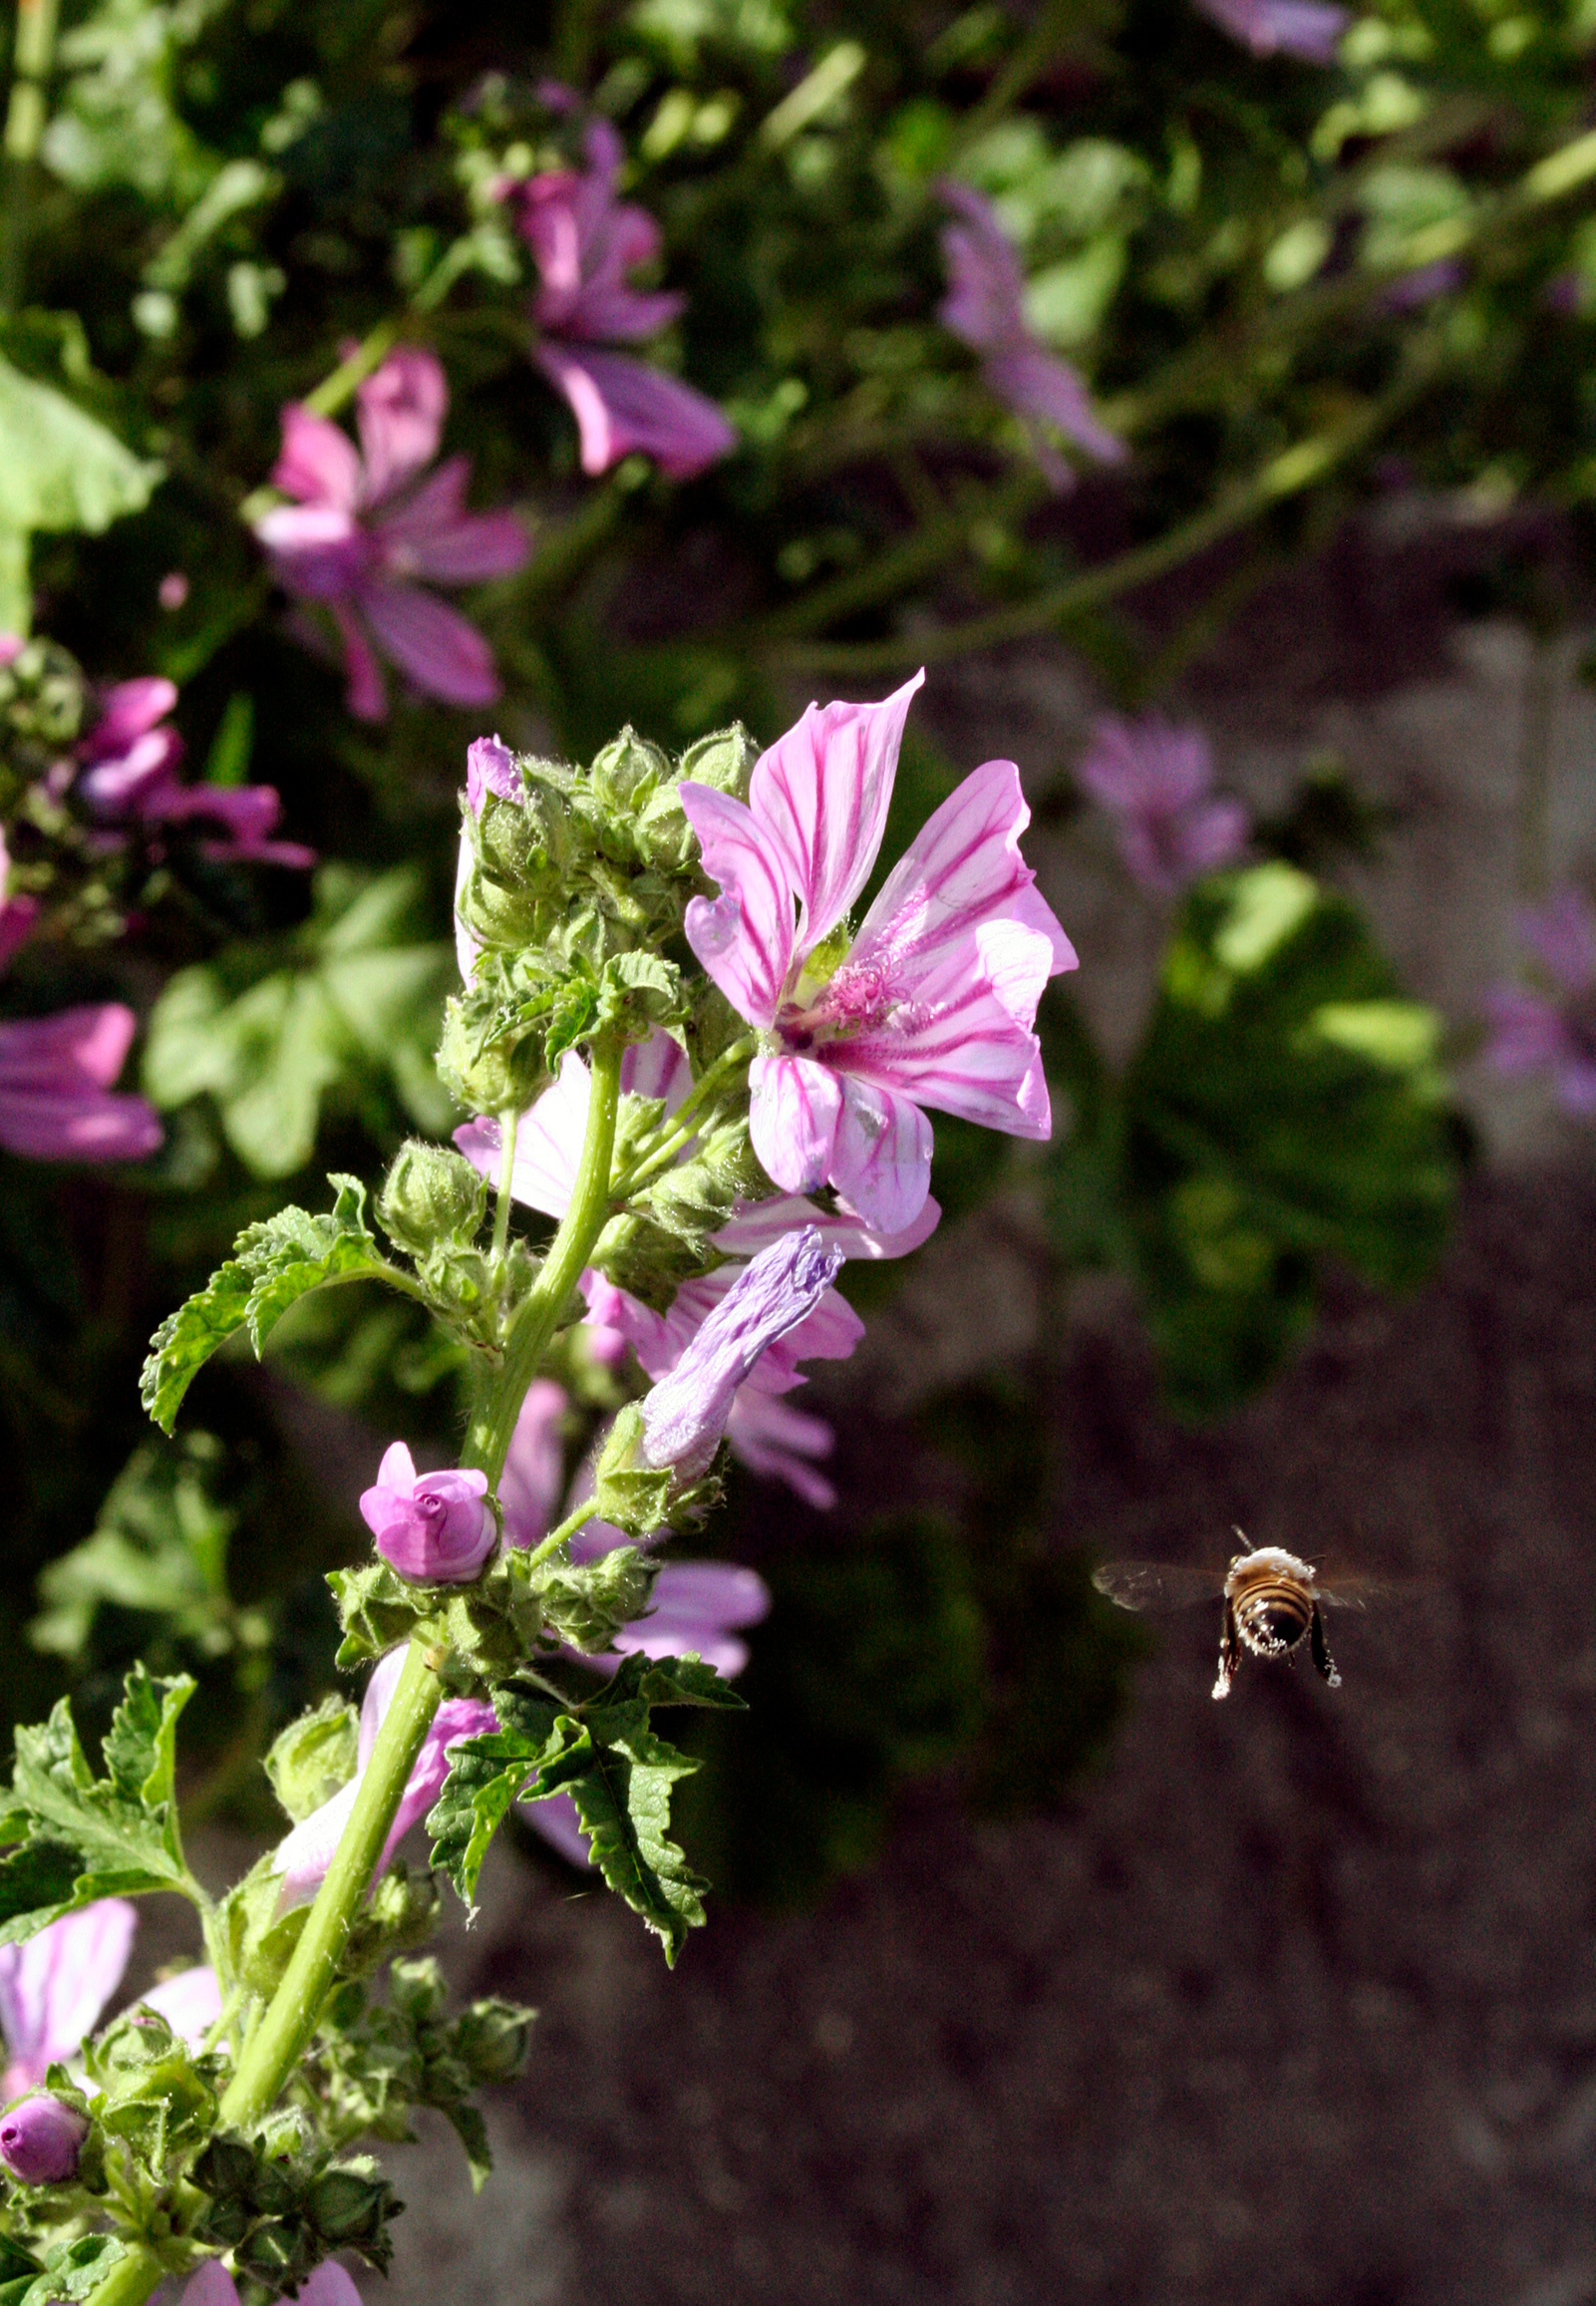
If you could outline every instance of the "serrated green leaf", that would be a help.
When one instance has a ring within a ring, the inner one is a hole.
[[[293,1722],[280,1733],[265,1757],[263,1765],[277,1799],[290,1820],[296,1825],[336,1795],[354,1776],[358,1765],[358,1714],[355,1708],[334,1694]]]
[[[161,1889],[188,1891],[173,1791],[175,1726],[195,1686],[188,1677],[156,1681],[141,1665],[131,1673],[103,1749],[107,1775],[97,1780],[77,1735],[67,1699],[60,1700],[46,1724],[18,1728],[10,1804],[0,1834],[17,1845],[0,1860],[0,1944],[30,1936],[58,1916],[107,1896]]]
[[[332,1213],[313,1215],[293,1205],[238,1234],[234,1257],[217,1270],[207,1285],[165,1320],[157,1332],[142,1376],[142,1400],[153,1419],[168,1434],[188,1385],[208,1357],[238,1329],[246,1327],[257,1356],[284,1311],[312,1288],[377,1277],[414,1294],[415,1284],[383,1256],[365,1220],[365,1187],[353,1177],[336,1173],[328,1180],[338,1188]]]
[[[668,1964],[673,1966],[689,1928],[705,1924],[702,1892],[708,1884],[689,1867],[684,1853],[669,1835],[670,1787],[696,1771],[699,1765],[642,1726],[623,1726],[618,1720],[602,1742],[590,1734],[542,1772],[524,1798],[536,1800],[564,1791],[571,1795],[589,1839],[590,1854],[607,1882],[662,1939]]]
[[[75,2302],[89,2299],[128,2253],[126,2244],[114,2235],[90,2234],[47,2250],[44,2270],[21,2293],[21,2306],[58,2306],[61,2301]]]

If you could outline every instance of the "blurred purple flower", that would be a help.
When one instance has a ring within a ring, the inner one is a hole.
[[[505,1543],[525,1547],[535,1544],[548,1529],[563,1483],[563,1427],[569,1404],[565,1390],[552,1380],[538,1378],[530,1384],[514,1427],[496,1492],[503,1516]]]
[[[280,1910],[309,1901],[321,1884],[357,1797],[359,1785],[404,1666],[407,1651],[401,1646],[385,1654],[372,1673],[361,1708],[355,1778],[285,1835],[274,1853],[274,1865],[283,1877]],[[376,1870],[381,1875],[406,1832],[430,1810],[448,1774],[447,1748],[456,1740],[486,1734],[498,1726],[491,1707],[479,1699],[445,1699],[434,1718],[412,1772]]]
[[[383,1455],[376,1484],[361,1493],[360,1510],[375,1539],[377,1551],[404,1577],[426,1583],[468,1582],[477,1576],[497,1542],[497,1524],[485,1497],[489,1482],[480,1470],[449,1470],[418,1477],[411,1453],[405,1443],[396,1440]]]
[[[1050,350],[1029,327],[1024,314],[1024,281],[1017,257],[990,201],[967,185],[946,178],[937,186],[941,197],[964,221],[945,226],[941,242],[949,277],[949,292],[938,311],[943,325],[983,356],[982,375],[992,394],[1028,423],[1038,464],[1056,492],[1074,486],[1075,474],[1035,426],[1053,426],[1100,463],[1123,462],[1127,447],[1095,414],[1086,384],[1074,368]]]
[[[110,1086],[121,1073],[138,1024],[133,1011],[116,1003],[74,1008],[45,1017],[0,1023],[0,1147],[35,1159],[99,1161],[141,1158],[162,1143],[163,1130],[152,1106],[140,1096],[112,1094]]]
[[[1351,20],[1350,11],[1321,0],[1193,0],[1193,4],[1223,31],[1261,58],[1280,54],[1323,65],[1334,64],[1340,38]]]
[[[282,412],[283,445],[272,483],[296,502],[266,511],[254,524],[280,583],[297,599],[319,603],[331,613],[341,636],[348,679],[347,708],[360,719],[382,720],[388,707],[378,651],[427,694],[463,707],[488,704],[500,693],[490,649],[476,628],[419,583],[467,584],[510,573],[523,564],[529,548],[524,528],[511,510],[475,514],[464,507],[470,462],[457,456],[423,477],[437,452],[449,399],[445,373],[431,352],[400,346],[356,391],[359,452],[341,428],[295,404]]]
[[[21,2185],[41,2186],[65,2183],[76,2175],[82,2146],[91,2125],[82,2113],[46,2091],[27,2096],[0,2116],[0,2162]]]
[[[532,357],[547,379],[565,397],[577,421],[583,472],[598,476],[634,450],[648,456],[673,478],[691,478],[733,451],[737,436],[715,404],[678,380],[632,359],[590,349],[596,343],[629,342],[657,334],[680,314],[685,301],[679,294],[641,291],[630,286],[627,275],[659,254],[660,227],[644,209],[614,196],[625,148],[609,122],[592,121],[585,135],[586,171],[555,170],[508,187],[519,229],[531,249],[542,280],[531,309],[541,339]]]
[[[8,2060],[0,2085],[0,2098],[9,2098],[42,2083],[50,2066],[74,2058],[124,1976],[137,1926],[137,1911],[127,1899],[106,1899],[61,1917],[25,1941],[0,1947],[0,2019]]]
[[[148,675],[115,685],[106,694],[98,722],[76,749],[80,767],[73,791],[99,820],[148,827],[196,821],[214,823],[226,836],[202,840],[201,851],[213,861],[268,862],[301,869],[316,863],[316,852],[301,844],[270,839],[282,810],[276,790],[266,786],[232,788],[208,784],[182,785],[174,774],[183,754],[182,739],[165,721],[177,702],[177,690],[168,679]]]
[[[1211,798],[1212,762],[1206,738],[1196,729],[1176,730],[1154,715],[1134,723],[1106,715],[1098,720],[1077,773],[1079,785],[1116,820],[1121,860],[1138,885],[1161,895],[1175,895],[1194,879],[1234,862],[1245,849],[1249,831],[1247,812],[1239,802]]]
[[[41,910],[38,898],[26,893],[10,894],[8,888],[10,861],[2,827],[0,830],[0,972],[4,969],[32,932]]]
[[[1440,258],[1397,276],[1385,290],[1382,300],[1388,311],[1400,313],[1418,310],[1444,295],[1452,293],[1462,286],[1467,276],[1466,266],[1458,258]]]
[[[919,1217],[928,1192],[933,1135],[924,1108],[947,1111],[1007,1134],[1048,1141],[1052,1117],[1034,1019],[1048,978],[1076,965],[1076,956],[1019,849],[1030,815],[1013,762],[989,761],[966,778],[912,839],[843,952],[849,910],[875,865],[893,789],[904,721],[921,673],[880,704],[813,706],[755,764],[748,803],[688,780],[678,790],[717,895],[689,901],[684,930],[696,957],[762,1042],[750,1069],[752,1147],[770,1177],[791,1193],[830,1184],[881,1234],[900,1234]]]
[[[162,577],[158,588],[158,602],[163,611],[173,612],[181,608],[189,598],[190,584],[187,575],[179,570],[172,570]]]
[[[1581,891],[1565,886],[1540,910],[1520,912],[1516,921],[1518,937],[1543,967],[1556,990],[1547,994],[1519,986],[1499,985],[1485,994],[1483,1008],[1491,1032],[1484,1055],[1499,1073],[1514,1075],[1542,1071],[1551,1073],[1559,1100],[1568,1112],[1582,1117],[1596,1114],[1596,912]]]

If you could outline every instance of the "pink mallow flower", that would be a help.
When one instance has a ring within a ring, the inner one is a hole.
[[[1321,65],[1334,64],[1340,39],[1351,19],[1349,11],[1324,0],[1194,0],[1194,5],[1220,29],[1261,58],[1281,54]]]
[[[403,1646],[388,1652],[378,1663],[368,1683],[361,1708],[355,1778],[285,1835],[274,1853],[274,1867],[282,1876],[281,1909],[291,1908],[312,1899],[325,1875],[357,1798],[360,1782],[374,1750],[380,1725],[393,1699],[407,1654]],[[448,1747],[457,1740],[487,1734],[498,1726],[491,1707],[480,1700],[451,1698],[443,1701],[427,1733],[376,1869],[380,1876],[407,1830],[429,1812],[449,1774]]]
[[[942,199],[963,220],[943,228],[942,245],[950,289],[938,312],[944,326],[982,356],[982,376],[992,394],[1028,424],[1038,464],[1056,492],[1073,486],[1075,474],[1037,427],[1054,427],[1101,464],[1122,463],[1128,453],[1123,442],[1096,416],[1084,379],[1032,332],[1024,314],[1024,281],[1015,251],[989,200],[969,186],[947,178],[938,187]]]
[[[509,187],[520,232],[532,250],[542,280],[531,311],[540,336],[533,361],[570,406],[578,425],[582,470],[600,475],[630,453],[641,452],[673,478],[691,478],[732,452],[737,438],[718,406],[677,379],[631,359],[593,349],[596,344],[634,341],[657,334],[680,314],[685,300],[678,294],[640,291],[629,285],[629,273],[658,256],[660,228],[645,210],[614,195],[625,148],[609,122],[593,121],[586,130],[586,171],[554,170]]]
[[[385,718],[388,705],[378,652],[398,667],[419,691],[451,704],[474,707],[491,702],[500,693],[491,651],[476,628],[424,587],[424,583],[468,584],[511,573],[523,564],[529,548],[524,528],[511,510],[473,513],[464,508],[470,462],[457,456],[426,475],[439,446],[449,395],[443,369],[431,352],[400,346],[356,391],[359,452],[341,428],[295,404],[282,413],[283,447],[271,480],[294,503],[272,508],[254,523],[283,589],[330,612],[342,640],[351,714],[370,721]]]
[[[1483,1005],[1490,1031],[1485,1053],[1488,1061],[1502,1075],[1550,1072],[1560,1102],[1568,1112],[1583,1117],[1596,1114],[1596,912],[1581,891],[1565,886],[1542,909],[1521,911],[1516,920],[1518,938],[1542,966],[1554,989],[1545,992],[1508,984],[1494,987],[1485,995]]]
[[[1211,797],[1212,761],[1207,739],[1196,729],[1175,729],[1154,715],[1135,723],[1105,715],[1097,723],[1077,772],[1079,784],[1116,822],[1120,858],[1139,886],[1163,896],[1174,895],[1195,879],[1233,863],[1244,852],[1249,833],[1249,818],[1242,803]]]
[[[477,1469],[441,1471],[418,1477],[409,1448],[402,1442],[394,1442],[381,1460],[377,1483],[361,1493],[360,1510],[375,1539],[377,1551],[404,1577],[425,1583],[468,1582],[477,1576],[497,1542],[497,1522],[485,1499],[488,1483],[486,1474]]]
[[[813,1463],[831,1454],[835,1439],[824,1421],[798,1411],[778,1398],[804,1382],[798,1365],[808,1358],[847,1358],[863,1330],[844,1300],[828,1290],[811,1317],[756,1364],[734,1403],[727,1434],[735,1455],[759,1475],[781,1479],[820,1510],[835,1503],[835,1491]],[[668,1312],[660,1314],[590,1269],[582,1276],[590,1351],[612,1363],[631,1347],[648,1377],[661,1380],[674,1368],[700,1325],[743,1268],[730,1262],[681,1286]],[[566,1052],[555,1084],[519,1119],[511,1180],[511,1197],[546,1214],[561,1217],[570,1203],[585,1130],[591,1083],[587,1068],[576,1052]],[[809,1222],[849,1258],[880,1259],[906,1254],[929,1237],[941,1215],[937,1202],[928,1196],[912,1225],[895,1234],[881,1234],[845,1204],[828,1213],[798,1194],[782,1194],[739,1211],[713,1238],[727,1258],[745,1260],[784,1234]],[[682,1103],[692,1080],[682,1047],[662,1031],[626,1051],[621,1082],[627,1094],[660,1098],[668,1115]],[[497,1120],[481,1119],[456,1130],[455,1143],[484,1176],[497,1178],[501,1141]],[[690,1142],[679,1157],[690,1158],[695,1149]]]
[[[911,1226],[926,1205],[933,1138],[923,1107],[948,1111],[1006,1133],[1047,1141],[1052,1117],[1034,1019],[1046,980],[1078,962],[1018,849],[1029,816],[1014,763],[990,761],[968,777],[930,819],[892,871],[850,942],[846,917],[872,869],[882,838],[905,717],[923,672],[881,704],[814,706],[755,765],[748,804],[690,780],[679,791],[719,897],[695,897],[686,909],[686,936],[699,961],[762,1040],[750,1072],[752,1145],[769,1175],[789,1192],[832,1184],[867,1224],[889,1235]]]
[[[114,824],[136,824],[144,829],[184,823],[212,824],[217,835],[201,840],[201,852],[213,861],[266,862],[302,869],[316,863],[316,852],[302,844],[270,839],[281,814],[280,796],[268,786],[184,785],[175,774],[184,750],[180,735],[165,723],[179,694],[169,679],[146,675],[108,689],[96,724],[75,750],[80,767],[72,791],[96,819]]]
[[[144,1098],[110,1091],[122,1070],[138,1025],[132,1010],[114,1003],[73,1008],[47,1017],[0,1022],[0,1145],[12,1153],[35,1159],[89,1161],[136,1159],[151,1153],[162,1141],[163,1130],[152,1106]]]

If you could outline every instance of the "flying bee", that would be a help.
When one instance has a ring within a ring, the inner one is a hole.
[[[1134,1611],[1184,1607],[1209,1598],[1223,1598],[1218,1672],[1211,1696],[1217,1700],[1227,1697],[1244,1648],[1263,1659],[1292,1658],[1306,1639],[1314,1666],[1330,1688],[1341,1685],[1330,1651],[1322,1612],[1332,1606],[1364,1607],[1369,1599],[1387,1589],[1376,1579],[1356,1575],[1323,1583],[1315,1566],[1281,1547],[1265,1546],[1236,1553],[1223,1573],[1187,1565],[1119,1560],[1102,1565],[1093,1574],[1094,1587],[1119,1606]],[[1234,1531],[1245,1547],[1244,1532]]]

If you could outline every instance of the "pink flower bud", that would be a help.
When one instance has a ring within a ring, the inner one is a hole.
[[[465,1582],[474,1579],[495,1546],[497,1533],[494,1515],[485,1502],[487,1476],[478,1470],[446,1471],[418,1478],[408,1447],[396,1441],[382,1459],[377,1484],[363,1492],[359,1506],[381,1553],[402,1576],[424,1583]]]
[[[91,2126],[84,2116],[51,2094],[42,2093],[23,2099],[0,2119],[0,2162],[22,2185],[39,2186],[63,2183],[76,2175],[81,2147]]]
[[[467,749],[467,792],[469,805],[474,817],[479,817],[488,793],[504,800],[521,803],[524,795],[514,756],[496,737],[475,739]]]

